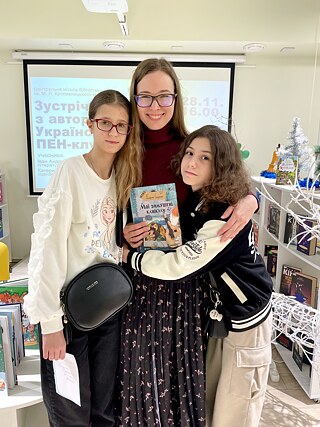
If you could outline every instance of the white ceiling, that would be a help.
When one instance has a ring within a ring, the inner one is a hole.
[[[0,29],[0,61],[4,62],[9,61],[13,50],[67,51],[72,52],[110,52],[103,46],[104,42],[122,42],[124,46],[123,52],[131,53],[204,54],[235,54],[244,53],[243,46],[252,42],[264,43],[265,49],[258,55],[315,55],[320,37],[318,33],[320,0],[159,0],[128,0],[128,12],[126,16],[129,35],[125,37],[121,31],[116,14],[106,14],[90,13],[85,9],[81,0],[1,0]],[[284,48],[289,48],[285,53],[280,51]]]

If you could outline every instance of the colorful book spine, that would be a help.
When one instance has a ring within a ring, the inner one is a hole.
[[[1,239],[4,235],[3,219],[2,218],[2,210],[0,207],[0,237]]]
[[[8,386],[6,370],[5,363],[5,358],[3,344],[2,331],[2,327],[0,327],[0,396],[8,396]]]

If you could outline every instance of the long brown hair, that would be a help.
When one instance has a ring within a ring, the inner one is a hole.
[[[120,209],[126,209],[130,196],[130,191],[132,187],[141,185],[142,177],[142,172],[141,167],[137,167],[137,165],[141,165],[142,159],[142,148],[141,141],[135,139],[132,131],[127,137],[125,144],[116,155],[114,164],[117,194],[117,204]],[[89,106],[89,119],[94,119],[96,113],[99,107],[103,105],[118,105],[122,107],[127,111],[129,118],[129,124],[132,124],[131,107],[129,101],[126,97],[116,90],[106,90],[99,93],[94,97]]]
[[[180,169],[182,158],[184,157],[186,150],[195,138],[205,138],[209,139],[212,156],[212,176],[210,181],[201,191],[203,201],[202,210],[206,211],[211,202],[225,202],[231,205],[235,205],[239,200],[248,195],[251,189],[251,183],[250,176],[242,159],[240,150],[231,134],[213,125],[206,125],[188,135],[182,144],[179,152],[172,161],[172,165],[177,174],[181,174]]]
[[[132,110],[132,117],[134,128],[133,130],[135,141],[139,142],[143,141],[143,133],[137,107],[134,96],[136,93],[138,83],[148,74],[157,71],[161,71],[167,74],[172,80],[174,84],[174,90],[176,94],[174,113],[172,119],[172,127],[174,135],[179,138],[184,138],[188,133],[184,120],[183,106],[183,102],[180,84],[179,80],[170,62],[163,58],[150,58],[139,63],[135,70],[131,81],[130,92],[130,99]]]

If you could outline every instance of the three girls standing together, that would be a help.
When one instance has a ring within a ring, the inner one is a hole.
[[[229,134],[214,126],[207,126],[189,135],[184,123],[182,99],[179,81],[170,63],[163,59],[147,59],[138,65],[133,76],[130,91],[130,104],[118,91],[108,90],[97,95],[90,104],[87,124],[93,136],[93,147],[90,153],[67,160],[60,165],[39,201],[39,211],[35,214],[29,268],[29,293],[25,299],[25,309],[32,323],[40,323],[42,332],[41,367],[43,395],[51,427],[77,426],[82,427],[112,426],[251,427],[258,426],[271,358],[270,340],[271,334],[270,302],[272,285],[260,255],[255,251],[250,218],[257,207],[256,198],[250,194],[250,182],[235,142]],[[75,331],[72,343],[65,345],[59,294],[72,278],[87,266],[100,262],[120,262],[123,250],[117,246],[115,229],[116,209],[126,211],[132,186],[176,182],[184,245],[175,252],[165,254],[160,251],[150,251],[138,260],[133,249],[139,246],[149,230],[146,224],[126,224],[123,236],[132,249],[123,251],[133,278],[134,298],[122,313],[88,334]],[[65,352],[74,354],[79,366],[81,407],[55,393],[52,360],[63,359]],[[205,323],[212,323],[208,312],[218,307],[226,333],[219,339],[212,333],[208,343],[204,333]],[[186,262],[183,255],[197,246],[202,248],[200,255]]]

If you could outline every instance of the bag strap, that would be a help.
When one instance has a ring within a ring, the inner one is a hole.
[[[118,247],[122,248],[123,246],[124,241],[123,230],[123,211],[121,210],[117,210],[116,219],[116,243]]]

